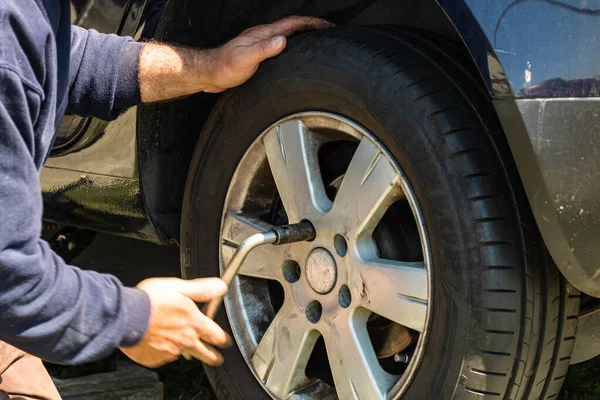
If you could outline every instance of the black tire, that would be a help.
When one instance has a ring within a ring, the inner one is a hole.
[[[352,119],[375,135],[394,157],[409,179],[423,212],[432,249],[434,290],[431,332],[421,364],[404,398],[417,399],[475,398],[480,399],[550,399],[557,396],[568,367],[577,323],[580,294],[565,281],[547,254],[525,198],[488,96],[458,62],[460,51],[445,46],[446,54],[432,41],[419,34],[391,29],[339,28],[302,35],[290,41],[288,51],[264,65],[250,82],[220,98],[201,134],[188,175],[182,222],[182,270],[186,278],[217,275],[220,219],[230,179],[247,148],[265,128],[286,115],[309,110],[329,111]],[[225,351],[226,364],[220,368],[205,368],[219,399],[269,399],[250,371],[237,347]],[[222,311],[216,320],[229,330],[227,318]]]

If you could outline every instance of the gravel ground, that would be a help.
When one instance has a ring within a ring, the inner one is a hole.
[[[117,275],[126,285],[134,285],[144,278],[156,276],[179,276],[179,255],[177,246],[160,246],[136,240],[107,235],[99,234],[92,245],[83,252],[72,263],[82,268],[96,270]],[[156,370],[165,386],[165,395],[168,400],[216,400],[199,361],[181,360],[160,368]],[[571,367],[566,378],[559,400],[600,400],[600,356],[588,361]]]

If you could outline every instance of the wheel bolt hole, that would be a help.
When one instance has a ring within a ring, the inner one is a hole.
[[[322,313],[322,306],[319,301],[313,300],[308,305],[306,309],[306,316],[308,320],[312,323],[316,323],[320,320]]]
[[[338,298],[340,306],[344,308],[348,308],[351,303],[351,293],[347,285],[343,285],[340,289]]]
[[[301,269],[298,263],[292,260],[287,260],[284,264],[282,268],[283,275],[286,280],[290,283],[294,283],[298,281],[300,277],[301,273]]]
[[[347,242],[343,235],[337,234],[334,238],[334,246],[338,255],[343,258],[347,253]]]

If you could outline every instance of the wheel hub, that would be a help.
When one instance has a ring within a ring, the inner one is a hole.
[[[337,279],[337,268],[335,260],[329,251],[324,248],[319,247],[312,250],[309,255],[306,262],[306,274],[310,287],[316,292],[320,294],[327,294],[335,287]]]

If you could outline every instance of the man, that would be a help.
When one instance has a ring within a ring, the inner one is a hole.
[[[292,17],[248,30],[218,49],[202,50],[151,43],[136,43],[131,39],[70,27],[70,3],[65,0],[0,0],[0,341],[0,398],[55,399],[59,396],[37,357],[58,363],[79,363],[104,357],[118,347],[132,359],[143,365],[155,367],[174,360],[184,351],[213,366],[224,362],[215,347],[231,346],[231,340],[223,330],[199,311],[195,304],[226,293],[226,285],[219,279],[200,279],[189,281],[174,279],[148,279],[134,288],[126,288],[114,277],[67,266],[41,238],[42,203],[38,175],[50,151],[56,130],[64,112],[113,119],[125,108],[139,103],[166,100],[202,91],[214,93],[242,84],[254,74],[262,60],[278,55],[286,47],[286,37],[298,31],[328,27],[329,23],[316,18]]]

